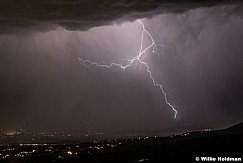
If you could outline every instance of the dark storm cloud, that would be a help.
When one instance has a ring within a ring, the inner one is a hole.
[[[111,24],[115,21],[119,22],[131,20],[144,17],[149,17],[156,14],[163,13],[174,13],[181,12],[200,7],[204,7],[223,4],[238,4],[242,2],[239,0],[182,0],[178,1],[172,0],[165,1],[155,0],[70,0],[20,0],[0,1],[0,32],[2,33],[18,31],[25,32],[29,32],[29,30],[41,31],[45,30],[54,29],[61,26],[62,27],[71,30],[86,30],[93,27]]]

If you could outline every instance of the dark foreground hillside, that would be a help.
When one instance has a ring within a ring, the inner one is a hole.
[[[56,159],[56,155],[36,156],[24,158],[17,158],[1,160],[0,161],[9,162],[81,162],[115,162],[113,163],[122,162],[196,162],[196,157],[199,157],[201,163],[202,157],[210,157],[218,159],[218,157],[225,158],[239,158],[243,159],[243,123],[242,123],[235,126],[222,130],[207,132],[193,132],[175,136],[164,138],[151,138],[131,140],[126,141],[117,146],[113,148],[102,148],[96,151],[92,152],[84,153],[73,156],[67,157],[61,157]],[[91,146],[93,144],[86,144],[87,146]],[[66,146],[56,148],[67,148]],[[103,141],[103,145],[108,142]],[[217,162],[218,160],[214,161]]]

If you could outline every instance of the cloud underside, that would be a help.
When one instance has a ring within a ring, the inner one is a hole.
[[[14,0],[0,1],[0,33],[5,33],[23,31],[44,31],[61,27],[70,30],[87,30],[94,27],[127,21],[131,21],[139,18],[148,17],[163,13],[177,13],[201,7],[206,7],[224,4],[240,4],[241,2],[237,0],[182,0],[178,1],[172,0],[163,1],[155,0],[146,0],[142,1],[136,0],[64,0],[54,0],[50,1],[48,0],[24,0],[20,1]]]

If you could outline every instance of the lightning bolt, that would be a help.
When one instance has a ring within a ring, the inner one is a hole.
[[[173,110],[174,114],[174,120],[177,116],[177,111],[171,103],[169,102],[168,97],[168,93],[166,93],[164,89],[162,84],[158,83],[155,79],[152,73],[148,64],[143,60],[147,57],[147,53],[146,52],[150,49],[152,49],[152,52],[157,54],[159,57],[158,47],[168,47],[170,46],[156,44],[153,38],[149,32],[146,29],[143,23],[140,19],[136,20],[141,24],[142,28],[142,32],[140,40],[140,49],[138,55],[137,55],[131,59],[125,59],[127,62],[126,66],[118,63],[109,63],[109,64],[94,62],[90,60],[85,60],[79,57],[78,58],[80,64],[86,67],[95,66],[109,69],[115,66],[120,68],[124,71],[125,69],[130,67],[134,64],[136,64],[135,67],[136,68],[139,62],[140,67],[140,71],[144,65],[146,70],[149,75],[151,80],[154,87],[158,87],[163,95],[164,100],[167,105]],[[143,48],[144,34],[147,34],[151,42],[152,43],[143,50]]]

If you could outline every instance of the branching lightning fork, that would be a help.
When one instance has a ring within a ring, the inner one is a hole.
[[[107,68],[109,69],[113,67],[114,66],[121,68],[123,70],[124,70],[129,67],[136,63],[136,67],[138,62],[140,65],[140,71],[142,68],[142,66],[144,66],[152,81],[154,87],[158,87],[163,94],[165,102],[174,112],[174,120],[177,116],[177,111],[174,107],[169,101],[167,96],[169,95],[165,92],[165,91],[162,85],[157,82],[156,82],[155,78],[154,78],[149,66],[144,59],[146,58],[147,54],[146,52],[150,49],[152,49],[152,52],[157,54],[159,57],[159,54],[157,48],[160,47],[170,47],[165,45],[160,45],[156,44],[153,38],[150,33],[146,30],[144,25],[142,21],[139,18],[138,21],[141,25],[142,26],[142,30],[140,46],[139,54],[134,57],[131,59],[124,59],[127,60],[127,64],[125,65],[120,64],[116,63],[105,64],[82,59],[83,58],[78,57],[80,64],[85,66],[86,67],[95,66],[103,68]],[[151,42],[152,43],[143,50],[143,46],[144,36],[145,32],[147,34]]]

